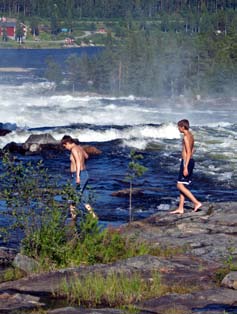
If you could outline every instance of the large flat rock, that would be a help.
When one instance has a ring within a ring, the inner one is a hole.
[[[187,210],[183,215],[170,214],[169,212],[159,212],[144,220],[135,222],[122,228],[124,233],[131,234],[135,233],[142,239],[157,246],[172,246],[174,247],[185,246],[189,247],[189,253],[197,256],[208,261],[214,261],[222,263],[227,260],[231,253],[233,258],[237,258],[237,203],[217,203],[215,204],[205,203],[202,210],[196,213],[191,210]]]
[[[205,203],[202,210],[196,213],[191,210],[182,215],[172,215],[166,212],[160,212],[146,219],[122,226],[120,231],[132,236],[136,235],[138,239],[145,240],[156,248],[179,247],[186,247],[183,253],[160,257],[149,255],[140,256],[119,261],[108,265],[100,264],[92,266],[84,266],[64,269],[56,271],[32,275],[15,281],[0,283],[0,312],[6,311],[6,306],[10,309],[17,309],[15,300],[17,299],[19,309],[30,306],[39,306],[41,299],[31,299],[30,297],[50,296],[59,290],[63,281],[69,281],[81,278],[94,273],[108,274],[113,273],[123,274],[129,276],[134,273],[140,273],[144,279],[149,280],[152,272],[156,271],[160,274],[162,283],[168,287],[176,286],[176,293],[169,293],[135,304],[142,314],[149,313],[180,313],[184,314],[195,313],[201,313],[222,314],[226,312],[237,313],[237,307],[236,272],[232,272],[225,277],[221,287],[217,285],[214,279],[217,270],[225,265],[229,258],[234,262],[237,257],[237,203],[225,203],[213,204]],[[106,313],[121,314],[116,309],[89,309],[81,311],[75,307],[65,307],[47,311],[51,314],[71,313],[100,314]],[[191,287],[191,292],[182,294],[181,287]]]

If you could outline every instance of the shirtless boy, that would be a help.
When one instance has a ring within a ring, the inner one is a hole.
[[[194,138],[192,134],[189,130],[189,121],[185,119],[178,122],[178,127],[179,131],[183,134],[182,151],[182,158],[181,162],[179,175],[177,183],[177,187],[180,192],[180,199],[178,208],[176,210],[169,212],[172,214],[184,214],[184,207],[185,197],[190,199],[194,205],[194,210],[196,213],[202,205],[194,196],[189,189],[186,188],[191,182],[194,165],[195,163],[193,158],[194,148]]]
[[[85,204],[84,205],[88,212],[92,214],[95,219],[97,217],[96,216],[92,208],[88,202],[88,197],[86,191],[86,186],[88,182],[88,178],[89,179],[85,164],[85,160],[88,159],[88,156],[84,149],[79,145],[76,144],[73,139],[69,135],[65,135],[62,139],[61,142],[62,146],[71,152],[70,157],[70,169],[72,177],[74,181],[74,184],[79,185],[81,194],[81,202]],[[71,204],[70,206],[70,210],[72,218],[72,219],[76,219],[76,211],[75,206]]]

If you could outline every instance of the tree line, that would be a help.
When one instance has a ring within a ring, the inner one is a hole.
[[[134,18],[154,18],[162,14],[180,14],[184,16],[189,12],[196,14],[202,13],[206,11],[210,13],[226,10],[237,10],[237,0],[132,0],[128,1],[124,0],[89,0],[85,1],[81,0],[0,0],[0,13],[5,14],[9,16],[14,15],[32,16],[49,17],[56,12],[60,18],[124,18],[130,16]]]
[[[48,62],[48,68],[45,74],[48,79],[56,82],[60,87],[60,82],[66,80],[70,88],[74,90],[81,90],[118,95],[134,95],[151,97],[166,96],[207,94],[218,95],[236,95],[237,91],[237,33],[233,31],[225,34],[225,32],[191,33],[164,32],[159,29],[147,30],[137,26],[137,30],[129,31],[122,41],[114,43],[113,39],[108,34],[107,43],[101,52],[92,57],[85,55],[81,56],[71,55],[66,61],[65,65],[56,64],[52,58]]]
[[[85,55],[81,57],[74,55],[70,56],[64,65],[57,64],[52,58],[47,61],[48,67],[44,75],[50,80],[54,81],[62,88],[61,82],[67,82],[69,87],[73,90],[89,90],[97,92],[119,95],[159,96],[164,95],[173,96],[183,94],[226,94],[236,95],[237,69],[237,0],[133,0],[129,1],[121,0],[89,0],[85,1],[73,0],[20,0],[12,0],[6,1],[0,0],[0,12],[8,14],[17,14],[32,17],[31,30],[37,30],[37,17],[44,17],[51,21],[51,33],[56,35],[62,24],[71,21],[71,25],[81,19],[87,18],[92,22],[99,18],[103,19],[107,32],[104,42],[105,46],[102,52],[93,57]]]

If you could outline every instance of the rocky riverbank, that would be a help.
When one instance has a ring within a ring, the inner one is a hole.
[[[64,149],[60,143],[60,141],[57,141],[51,134],[47,133],[44,134],[35,134],[30,135],[28,139],[23,143],[18,144],[20,143],[11,142],[6,145],[0,152],[1,153],[8,151],[11,153],[18,153],[24,155],[30,155],[39,154],[43,152],[47,153],[48,152],[52,150],[56,151],[60,151],[64,150]],[[83,145],[84,150],[89,154],[87,155],[97,155],[101,154],[101,151],[96,148],[96,147],[88,145]],[[5,130],[0,130],[0,135],[5,132],[6,133],[1,136],[3,136],[7,134],[6,132],[10,132],[12,131]],[[79,144],[79,140],[75,139],[75,142]]]
[[[237,313],[237,272],[232,271],[226,277],[224,271],[231,264],[237,266],[237,203],[221,203],[215,204],[205,203],[202,210],[196,213],[188,209],[184,215],[172,215],[165,212],[160,212],[144,220],[134,222],[129,225],[122,226],[121,230],[124,234],[133,235],[154,245],[154,250],[159,248],[165,252],[172,249],[172,254],[158,256],[146,255],[123,260],[107,265],[83,266],[45,273],[28,275],[18,280],[5,282],[0,284],[0,313],[18,313],[22,310],[29,309],[36,310],[42,308],[49,314],[74,313],[124,313],[124,310],[107,308],[101,309],[84,309],[65,303],[55,302],[53,308],[48,301],[52,299],[59,288],[63,280],[71,280],[95,273],[107,274],[112,272],[129,275],[133,273],[140,273],[144,279],[149,280],[151,272],[160,272],[162,282],[167,288],[167,292],[160,296],[134,304],[135,308],[142,313],[172,314],[205,313],[219,314],[228,313]],[[4,258],[5,263],[9,252],[9,263],[12,259],[13,251],[5,251]],[[220,272],[224,278],[220,284],[217,279]]]

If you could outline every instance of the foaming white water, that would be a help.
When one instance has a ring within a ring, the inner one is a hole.
[[[17,131],[13,131],[10,133],[9,133],[3,137],[0,137],[0,148],[2,148],[6,145],[11,142],[20,143],[24,143],[27,139],[31,133],[26,131],[22,131],[21,130]]]
[[[75,138],[79,138],[83,142],[93,142],[91,141],[102,142],[109,141],[118,139],[127,140],[131,140],[138,139],[142,140],[165,139],[176,139],[180,137],[180,135],[175,124],[170,123],[165,125],[155,126],[151,126],[143,125],[127,127],[122,128],[118,129],[113,127],[110,127],[105,130],[94,130],[87,128],[82,128],[74,130],[71,128],[70,132]],[[57,134],[54,135],[57,137]]]
[[[173,103],[169,100],[157,101],[146,99],[136,98],[132,96],[119,98],[85,94],[69,94],[59,95],[53,92],[55,86],[47,82],[34,82],[21,85],[0,85],[0,122],[17,124],[17,129],[3,137],[0,137],[0,149],[10,142],[24,143],[31,134],[37,134],[45,132],[49,132],[59,141],[64,134],[69,134],[83,142],[106,142],[120,139],[120,145],[141,149],[146,149],[150,143],[162,145],[165,155],[180,150],[180,141],[177,141],[180,137],[176,124],[179,119],[186,118],[190,120],[196,140],[196,149],[195,156],[202,159],[204,155],[209,160],[208,165],[214,165],[207,172],[217,175],[217,180],[230,177],[230,167],[235,170],[237,165],[236,154],[236,112],[233,108],[233,104],[228,106],[207,107],[207,103],[191,106],[186,101],[185,105]],[[227,161],[230,165],[220,171],[219,167],[219,160]],[[232,170],[232,177],[236,177],[236,171]],[[203,169],[205,173],[206,165],[204,160]],[[220,172],[224,173],[219,178]]]
[[[79,138],[81,142],[105,142],[115,140],[123,140],[124,145],[134,147],[141,149],[145,149],[149,141],[154,141],[158,139],[176,139],[180,137],[180,135],[175,125],[176,124],[169,123],[169,124],[157,126],[148,126],[144,125],[119,128],[110,127],[104,130],[85,127],[73,128],[58,128],[50,130],[34,130],[30,131],[26,130],[17,130],[10,133],[3,137],[0,137],[0,148],[4,147],[8,142],[24,143],[31,134],[37,134],[49,132],[52,134],[55,139],[60,140],[65,133],[70,133],[71,136],[75,138]]]
[[[111,126],[116,125],[122,126],[146,124],[159,124],[171,122],[176,122],[183,118],[189,119],[192,125],[217,126],[221,126],[225,127],[236,121],[236,112],[229,115],[225,108],[218,107],[216,113],[213,107],[208,109],[206,105],[194,105],[185,103],[185,105],[176,103],[168,99],[155,102],[154,100],[138,98],[133,96],[123,97],[105,97],[98,95],[73,94],[59,95],[54,92],[55,85],[48,82],[33,82],[20,85],[0,85],[0,99],[1,103],[0,112],[1,117],[0,122],[7,122],[16,123],[19,128],[25,128],[65,126],[75,124],[107,125]]]
[[[16,123],[18,127],[26,127],[30,128],[51,126],[50,127],[82,123],[97,125],[130,125],[145,123],[157,123],[158,119],[153,116],[149,117],[149,109],[145,115],[142,107],[137,106],[135,97],[115,98],[106,98],[99,96],[79,94],[75,95],[52,95],[52,90],[54,89],[54,85],[47,82],[42,82],[38,83],[26,83],[22,85],[0,85],[0,96],[1,106],[0,110],[1,122],[5,122]],[[127,102],[121,105],[115,102]],[[129,108],[129,102],[132,102],[132,106]]]

